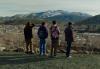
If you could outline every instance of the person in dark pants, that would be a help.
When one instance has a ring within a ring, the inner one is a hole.
[[[56,23],[56,21],[54,21],[53,20],[52,25],[50,28],[51,40],[51,56],[56,56],[57,52],[57,48],[59,45],[59,37],[60,31]]]
[[[69,27],[65,28],[65,32],[64,30],[65,34],[65,41],[67,41],[67,45],[66,54],[67,57],[71,57],[70,54],[71,47],[73,40],[73,34],[72,27],[72,23],[70,22],[69,21],[68,26]]]
[[[38,32],[38,36],[40,40],[40,55],[43,56],[41,55],[46,55],[46,48],[45,43],[46,45],[46,39],[48,36],[48,31],[46,27],[46,23],[44,22],[41,23],[43,24],[39,27]]]
[[[27,22],[27,23],[24,28],[24,34],[26,45],[26,52],[25,53],[29,54],[33,54],[32,49],[32,41],[31,40],[33,36],[32,33],[32,29],[35,25],[34,24],[30,24],[30,22]]]

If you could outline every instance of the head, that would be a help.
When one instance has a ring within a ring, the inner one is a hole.
[[[68,22],[68,27],[72,27],[72,22]]]
[[[52,24],[55,25],[56,25],[56,21],[52,21]]]
[[[58,26],[57,25],[56,21],[52,21],[52,25],[54,26]]]
[[[30,26],[30,22],[27,22],[25,26],[27,27]]]
[[[44,22],[43,21],[41,25],[44,26],[47,24]]]

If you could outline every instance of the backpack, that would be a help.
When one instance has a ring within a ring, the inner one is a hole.
[[[51,34],[52,38],[58,38],[59,36],[59,32],[58,27],[52,27],[51,30]]]
[[[47,36],[46,28],[44,27],[40,27],[38,31],[38,34],[39,38],[45,39]]]
[[[44,30],[40,30],[38,34],[40,38],[44,38],[45,34]]]

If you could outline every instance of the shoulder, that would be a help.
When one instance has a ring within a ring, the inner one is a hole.
[[[65,31],[69,29],[67,28],[65,28]]]
[[[42,26],[39,26],[39,29],[42,29]]]

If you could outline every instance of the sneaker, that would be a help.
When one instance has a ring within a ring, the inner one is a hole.
[[[31,51],[29,51],[29,54],[35,54]]]
[[[43,56],[43,54],[39,54],[39,56]]]
[[[56,56],[56,54],[53,55]]]
[[[48,54],[44,54],[43,56],[48,56]]]
[[[30,52],[25,52],[27,54]]]
[[[68,56],[67,58],[72,58],[72,56]]]

